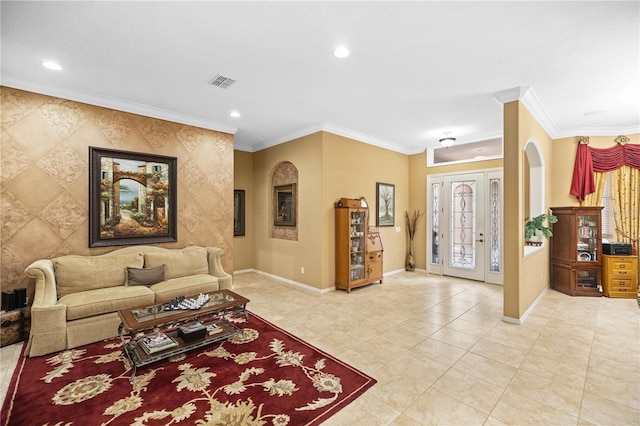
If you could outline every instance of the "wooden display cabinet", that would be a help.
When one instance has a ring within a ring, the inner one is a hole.
[[[602,254],[601,231],[601,213],[602,207],[552,207],[552,214],[558,218],[558,222],[553,225],[553,237],[551,238],[552,288],[572,296],[594,296],[598,297],[602,295]]]
[[[638,256],[603,255],[603,264],[604,296],[615,298],[634,298],[638,297],[637,291],[638,289]]]
[[[369,212],[367,203],[365,199],[349,199],[343,198],[335,204],[335,283],[336,289],[342,289],[350,293],[351,289],[370,284],[377,281],[382,282],[382,246],[377,232],[373,238],[369,233]],[[375,252],[368,250],[369,247],[378,247]]]

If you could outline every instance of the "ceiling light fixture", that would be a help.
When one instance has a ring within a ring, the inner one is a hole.
[[[441,139],[439,139],[440,144],[444,147],[448,147],[446,148],[453,146],[456,140],[456,138],[450,137],[450,132],[445,132],[445,137]]]
[[[58,63],[51,61],[43,61],[42,64],[45,68],[47,68],[51,70],[59,71],[63,69],[62,68]]]
[[[343,46],[338,46],[334,51],[334,56],[336,56],[338,58],[346,58],[348,55],[349,57],[350,52],[347,48]]]
[[[231,111],[230,114],[230,116],[234,118],[238,118],[240,117],[240,113],[237,111]]]

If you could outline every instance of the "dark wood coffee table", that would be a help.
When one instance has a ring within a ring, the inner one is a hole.
[[[243,315],[248,322],[248,313],[245,306],[250,300],[226,289],[208,293],[209,301],[198,309],[190,310],[165,310],[169,303],[147,305],[118,311],[121,321],[119,328],[119,335],[123,344],[123,351],[131,362],[132,368],[131,383],[134,379],[137,367],[153,363],[190,350],[208,345],[229,338],[243,330],[227,320],[227,315]],[[219,326],[221,330],[212,335],[206,334],[202,337],[187,341],[180,337],[178,330],[179,326],[199,320],[204,326]],[[177,346],[152,353],[147,353],[140,344],[142,340],[157,333],[163,333],[177,342]],[[199,295],[192,295],[187,298],[195,298]]]

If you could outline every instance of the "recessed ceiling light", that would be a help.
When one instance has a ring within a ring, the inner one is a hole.
[[[230,116],[234,118],[238,118],[240,117],[240,113],[237,111],[231,111],[230,114]]]
[[[334,56],[336,56],[338,58],[344,58],[348,56],[349,56],[350,52],[347,47],[342,46],[338,46],[334,51]]]
[[[604,114],[607,111],[605,110],[592,110],[594,111],[589,111],[584,113],[584,116],[591,116]]]
[[[62,70],[62,68],[58,63],[51,61],[43,61],[42,64],[44,67],[52,70],[56,70],[57,71]]]

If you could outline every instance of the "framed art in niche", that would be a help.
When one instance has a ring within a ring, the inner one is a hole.
[[[289,185],[274,186],[274,226],[296,226],[296,184],[287,184]]]
[[[177,218],[176,214],[177,194],[177,159],[173,157],[89,147],[89,247],[163,243],[177,241]]]

